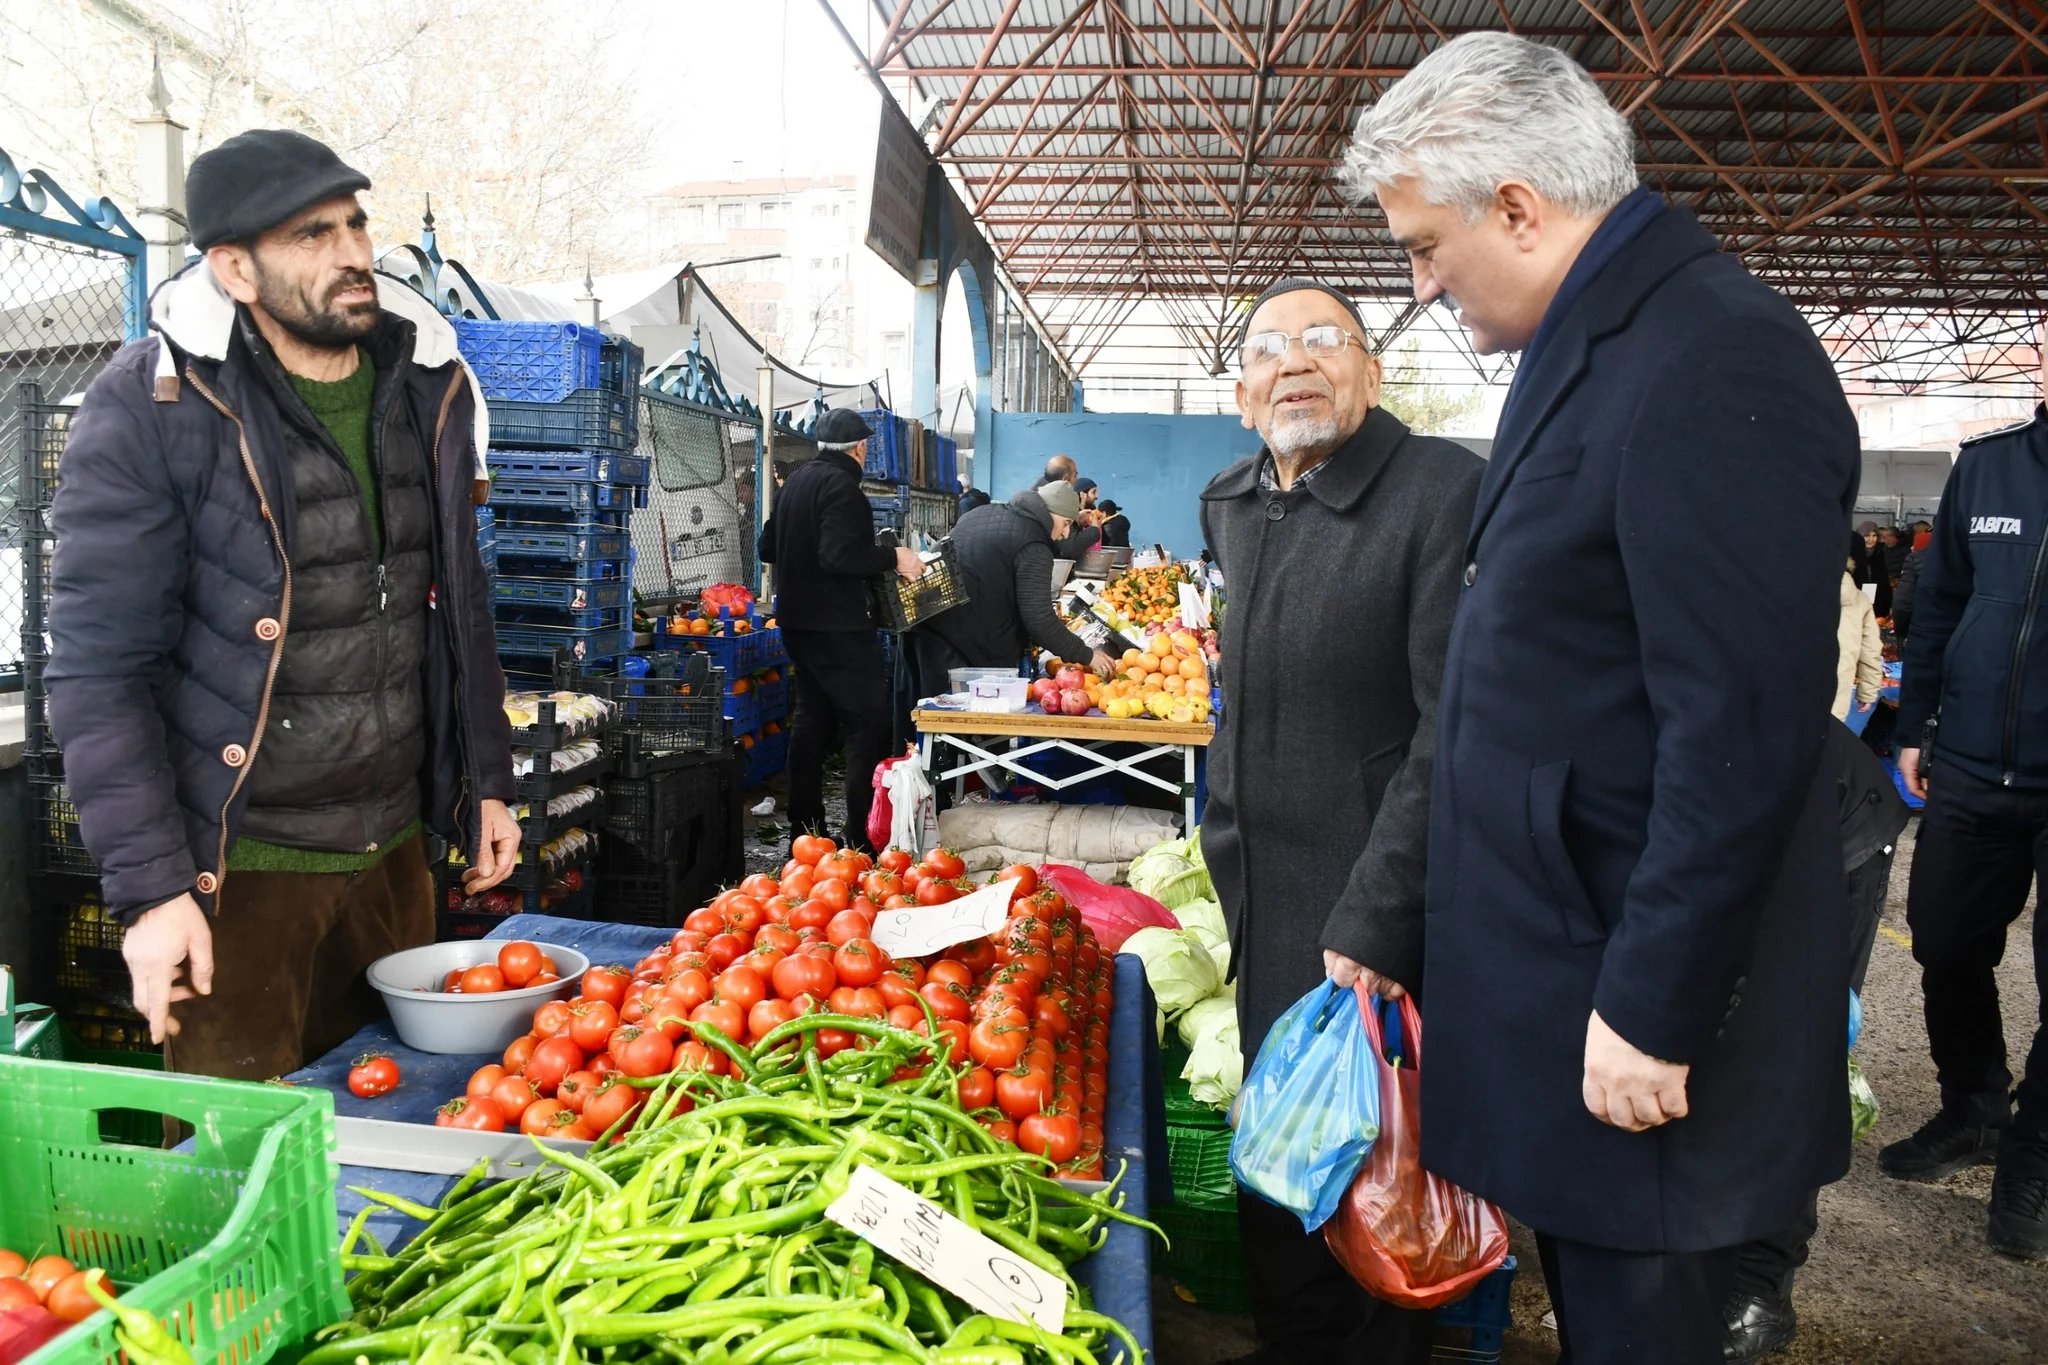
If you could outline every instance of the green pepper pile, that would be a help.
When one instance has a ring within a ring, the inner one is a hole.
[[[1111,1219],[1158,1230],[1124,1211],[1113,1187],[1094,1197],[1044,1175],[1051,1163],[990,1135],[957,1105],[957,1074],[928,1038],[872,1019],[808,1014],[776,1028],[749,1050],[701,1023],[691,1028],[730,1059],[730,1075],[683,1071],[645,1080],[649,1101],[593,1147],[588,1160],[542,1146],[548,1171],[484,1187],[482,1166],[461,1180],[437,1209],[363,1189],[374,1202],[428,1222],[398,1255],[356,1254],[370,1208],[357,1218],[342,1249],[355,1315],[327,1331],[300,1365],[403,1359],[421,1365],[565,1365],[590,1361],[696,1365],[765,1365],[825,1361],[928,1362],[932,1365],[1091,1365],[1116,1341],[1134,1363],[1142,1354],[1124,1326],[1093,1311],[1066,1267],[1100,1247]],[[983,1315],[823,1215],[863,1162],[942,1205],[966,1223],[1069,1285],[1064,1333]],[[821,1027],[859,1033],[869,1045],[822,1057],[814,1040]]]

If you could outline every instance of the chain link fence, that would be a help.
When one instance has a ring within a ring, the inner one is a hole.
[[[27,444],[38,436],[23,403],[37,401],[60,409],[74,404],[127,337],[131,271],[140,267],[133,258],[69,243],[18,229],[0,230],[0,676],[20,679],[26,617],[21,473]]]
[[[634,591],[637,601],[659,604],[694,595],[715,582],[750,582],[754,566],[754,426],[689,403],[643,390],[638,453],[652,460],[648,506],[634,512],[630,522],[635,553]]]

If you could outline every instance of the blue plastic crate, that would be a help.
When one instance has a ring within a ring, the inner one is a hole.
[[[1437,1346],[1432,1353],[1432,1361],[1474,1362],[1479,1365],[1500,1360],[1505,1334],[1511,1325],[1510,1303],[1512,1286],[1517,1268],[1517,1259],[1510,1255],[1501,1267],[1489,1275],[1467,1297],[1435,1309],[1435,1325],[1439,1328],[1464,1329],[1468,1336],[1463,1345]]]
[[[543,607],[576,611],[619,608],[629,605],[630,585],[621,579],[590,581],[562,579],[500,576],[496,582],[494,600],[501,607]]]
[[[786,720],[789,715],[789,681],[784,677],[771,682],[762,682],[757,678],[754,689],[763,724],[773,721],[778,722]]]
[[[503,572],[510,576],[557,582],[597,583],[630,580],[630,558],[619,560],[579,560],[544,558],[525,558],[507,552],[501,555]]]
[[[594,328],[559,322],[504,321],[452,318],[462,355],[478,379],[486,399],[555,403],[579,389],[594,388],[600,384],[602,334]]]
[[[531,507],[572,514],[606,511],[631,510],[634,490],[627,486],[578,481],[503,477],[494,481],[491,495],[493,503],[500,508]]]
[[[561,451],[538,451],[494,447],[487,454],[488,467],[497,475],[517,479],[534,478],[579,480],[614,484],[645,485],[651,477],[651,458],[610,450]]]
[[[642,348],[622,338],[607,337],[600,352],[599,387],[612,392],[631,394],[637,390],[645,370],[644,352]]]
[[[520,558],[544,559],[577,562],[622,560],[631,547],[629,536],[624,529],[569,522],[557,524],[541,523],[501,524],[498,529],[497,551],[502,561]]]
[[[908,448],[908,424],[904,419],[885,409],[861,410],[860,414],[874,433],[867,442],[863,477],[897,483],[903,482],[907,478],[910,461]]]
[[[944,492],[957,492],[959,488],[958,481],[958,442],[955,438],[940,435],[935,438],[936,453],[933,489]]]
[[[591,387],[578,389],[557,402],[489,401],[488,412],[494,444],[523,449],[631,449],[637,436],[637,397]]]
[[[728,729],[733,736],[753,734],[761,729],[763,721],[758,699],[750,687],[748,691],[741,693],[726,692],[723,699],[723,712],[728,722]]]
[[[570,609],[522,603],[518,604],[500,604],[495,616],[499,626],[537,626],[582,631],[631,625],[628,613],[623,606]]]
[[[568,648],[579,661],[588,662],[618,658],[631,649],[630,623],[616,627],[582,628],[501,622],[496,625],[497,652],[502,656],[543,660],[552,658],[557,648]]]
[[[747,751],[745,785],[751,789],[787,768],[787,750],[788,736],[784,734],[770,736],[764,734],[756,738],[753,747]]]
[[[779,628],[758,627],[749,633],[729,636],[708,635],[670,636],[666,638],[674,648],[703,651],[710,655],[714,665],[724,669],[728,677],[750,674],[765,668],[774,667],[787,659]]]

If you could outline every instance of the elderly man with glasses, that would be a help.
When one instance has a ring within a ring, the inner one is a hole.
[[[1222,636],[1225,707],[1210,762],[1203,850],[1230,923],[1243,1045],[1249,1061],[1282,1011],[1327,975],[1342,986],[1394,995],[1421,983],[1425,852],[1438,694],[1482,462],[1452,442],[1414,434],[1379,405],[1381,370],[1354,305],[1316,281],[1283,279],[1257,299],[1244,330],[1236,397],[1244,426],[1258,430],[1265,448],[1219,475],[1201,495],[1204,536],[1226,578],[1229,601]],[[1402,1362],[1429,1358],[1429,1317],[1370,1300],[1296,1216],[1241,1192],[1238,1203],[1261,1348],[1253,1360]]]

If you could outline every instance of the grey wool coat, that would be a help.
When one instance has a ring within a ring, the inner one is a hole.
[[[1483,466],[1478,457],[1448,440],[1416,435],[1383,409],[1372,409],[1358,431],[1311,478],[1284,492],[1260,488],[1264,452],[1218,474],[1201,495],[1205,539],[1224,574],[1227,604],[1221,638],[1224,708],[1210,756],[1202,848],[1231,930],[1243,1048],[1252,1058],[1274,1020],[1324,976],[1322,949],[1329,948],[1413,988],[1422,979],[1426,833],[1442,670],[1465,561],[1462,554]]]

